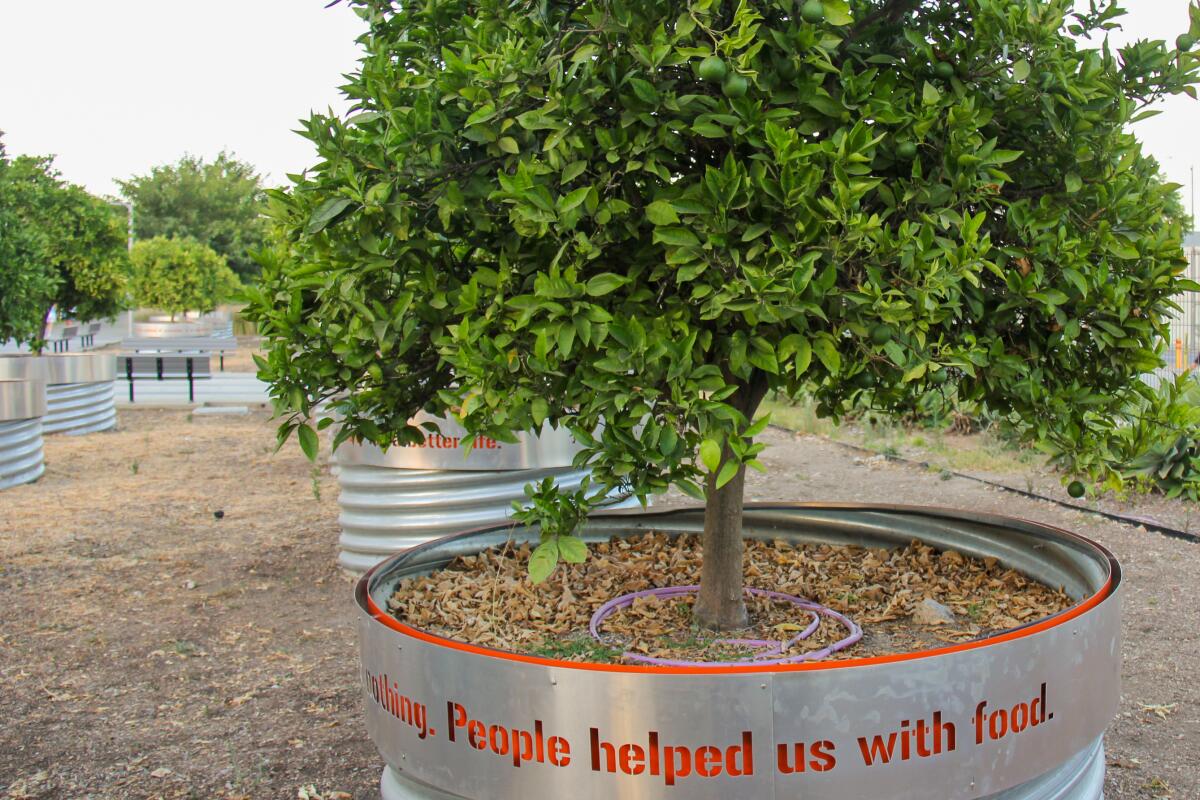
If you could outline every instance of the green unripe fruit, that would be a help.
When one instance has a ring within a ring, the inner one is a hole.
[[[928,378],[931,383],[935,385],[940,385],[945,384],[948,378],[948,373],[944,368],[937,371],[929,373]]]
[[[954,67],[950,64],[945,62],[939,62],[935,65],[934,70],[935,76],[942,80],[949,80],[954,77],[955,73]]]
[[[818,0],[807,0],[802,7],[801,12],[801,16],[804,21],[810,24],[817,24],[825,20],[825,10],[823,4]]]
[[[1085,495],[1086,491],[1084,484],[1079,481],[1072,481],[1068,487],[1068,494],[1073,498],[1079,499]]]
[[[742,97],[747,93],[748,87],[748,82],[745,77],[735,72],[728,75],[722,85],[722,90],[725,95],[730,98],[738,98]]]
[[[907,161],[911,161],[916,157],[918,150],[917,145],[912,142],[904,142],[899,144],[896,150],[896,154],[899,159]]]
[[[871,371],[864,371],[853,377],[853,385],[859,388],[866,389],[870,389],[876,385],[876,377]]]
[[[708,56],[699,64],[698,73],[701,79],[707,82],[714,83],[719,83],[723,81],[727,75],[728,71],[726,64],[720,57],[714,56]]]
[[[1181,51],[1190,51],[1194,45],[1196,40],[1191,36],[1187,34],[1183,34],[1178,37],[1176,41],[1177,49]]]
[[[871,331],[870,335],[873,343],[881,346],[892,340],[893,332],[890,326],[881,324],[874,327]]]

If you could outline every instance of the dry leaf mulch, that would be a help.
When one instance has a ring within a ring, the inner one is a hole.
[[[599,606],[618,596],[648,589],[698,584],[702,553],[697,537],[652,533],[591,545],[589,559],[580,565],[563,565],[544,583],[534,586],[526,576],[529,545],[507,546],[460,558],[436,573],[402,580],[387,605],[398,620],[436,634],[482,646],[573,661],[620,663],[627,650],[659,658],[705,661],[739,660],[752,654],[690,626],[692,598],[665,600],[647,597],[611,615],[601,627],[602,643],[589,636],[588,623]],[[746,585],[807,598],[849,616],[864,629],[864,638],[857,644],[831,657],[839,659],[893,655],[957,643],[1015,628],[1069,608],[1074,602],[1060,589],[1049,588],[991,559],[977,560],[953,551],[939,552],[918,540],[899,550],[779,542],[747,541],[745,565]],[[737,637],[784,641],[809,624],[811,618],[790,604],[754,596],[748,601],[753,625]],[[844,626],[824,617],[819,630],[788,654],[818,649],[847,636]],[[916,612],[927,598],[942,604],[953,612],[953,621],[926,624]]]

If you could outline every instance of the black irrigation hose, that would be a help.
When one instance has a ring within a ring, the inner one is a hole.
[[[928,462],[920,462],[823,437],[818,437],[827,442],[860,453],[875,456],[881,456],[888,461],[925,469],[935,468],[951,476],[976,482],[1031,499],[1049,502],[1068,509],[1099,516],[1112,521],[1133,526],[1139,526],[1162,535],[1200,545],[1200,534],[1180,530],[1146,520],[1129,517],[1079,505],[989,480],[943,468]],[[770,427],[793,434],[797,432],[773,423]]]

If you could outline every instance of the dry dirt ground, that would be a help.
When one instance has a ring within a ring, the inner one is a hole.
[[[266,414],[206,417],[179,410],[122,410],[117,433],[47,441],[48,472],[39,483],[0,492],[0,720],[0,798],[375,798],[381,762],[366,737],[356,682],[356,650],[350,582],[336,570],[336,482],[324,472],[315,473],[292,446],[272,456],[274,433]],[[944,480],[930,471],[863,458],[835,444],[773,429],[766,434],[768,476],[751,475],[748,493],[751,500],[877,501],[964,507],[1023,516],[1090,534],[1117,552],[1127,566],[1125,681],[1119,716],[1110,732],[1108,798],[1200,799],[1200,728],[1196,666],[1200,661],[1197,621],[1200,547],[958,479]]]

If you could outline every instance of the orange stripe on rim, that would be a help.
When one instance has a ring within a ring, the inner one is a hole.
[[[771,666],[723,667],[663,667],[644,665],[623,665],[565,661],[481,647],[429,633],[403,623],[380,609],[366,587],[377,567],[371,569],[360,579],[366,610],[375,620],[390,629],[423,642],[474,655],[541,666],[590,671],[617,673],[674,675],[754,674],[811,671],[884,665],[965,652],[1029,637],[1077,619],[1098,606],[1111,596],[1114,590],[1116,570],[1112,568],[1103,588],[1074,607],[1036,623],[997,636],[932,650],[875,657]],[[1117,562],[1107,548],[1069,531],[1038,523],[1022,521],[1095,547],[1115,566]],[[794,505],[800,507],[879,509],[883,507],[848,504],[824,504],[807,503]],[[892,506],[889,510],[914,511],[913,507]],[[922,509],[928,511],[943,509]]]

